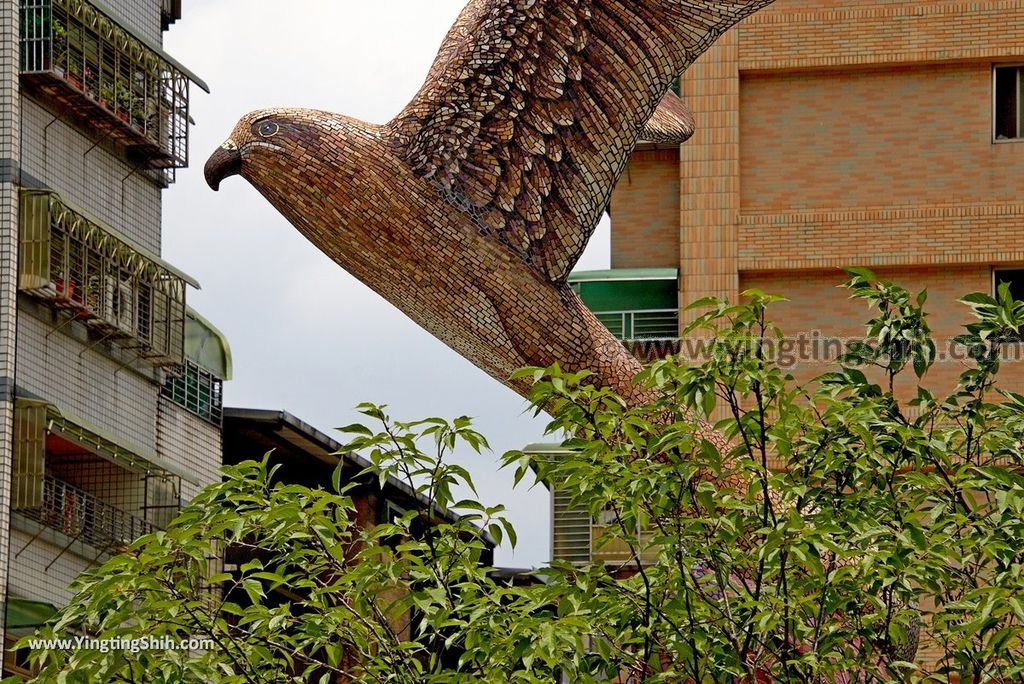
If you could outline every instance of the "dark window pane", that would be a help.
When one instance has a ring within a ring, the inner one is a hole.
[[[1020,115],[1018,111],[1018,73],[1020,69],[1016,67],[1004,67],[995,69],[995,127],[996,139],[1009,139],[1019,137],[1019,130],[1018,126]]]
[[[998,294],[998,287],[1003,283],[1009,283],[1010,287],[1010,291],[1014,299],[1024,301],[1024,270],[1000,270],[995,273],[996,295]]]

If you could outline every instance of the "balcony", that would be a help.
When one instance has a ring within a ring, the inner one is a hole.
[[[99,3],[80,0],[24,0],[21,4],[21,79],[26,88],[53,105],[62,114],[83,124],[124,149],[130,162],[144,168],[166,171],[170,182],[174,170],[188,165],[189,85],[191,81],[208,91],[204,83],[153,43],[135,36],[126,28],[126,23]]]
[[[678,309],[647,309],[624,311],[614,311],[594,312],[599,321],[606,326],[613,335],[622,341],[651,340],[675,340],[678,336]]]
[[[30,506],[20,506],[16,510],[26,517],[76,540],[101,550],[107,550],[126,546],[138,538],[157,530],[156,525],[133,515],[90,494],[84,490],[46,474],[42,479],[37,500]]]
[[[655,357],[674,352],[679,337],[678,272],[674,269],[612,269],[614,270],[578,272],[570,275],[569,281],[587,306],[612,334],[641,356]]]
[[[158,258],[133,245],[82,211],[72,207],[53,191],[22,190],[20,216],[19,290],[42,300],[88,326],[99,340],[107,340],[154,366],[176,366],[183,362],[186,284],[197,286],[195,282]]]
[[[23,518],[41,525],[34,537],[16,553],[16,558],[46,530],[55,530],[70,539],[54,562],[76,542],[84,543],[104,553],[125,546],[140,536],[158,530],[180,510],[181,481],[186,473],[166,462],[154,453],[116,441],[115,437],[52,404],[19,396],[15,401],[11,508]]]

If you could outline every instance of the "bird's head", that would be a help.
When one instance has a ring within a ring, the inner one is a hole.
[[[300,157],[303,151],[317,144],[325,126],[329,125],[329,114],[312,110],[290,109],[265,109],[252,112],[241,118],[230,136],[211,156],[205,166],[205,179],[215,192],[225,178],[239,174],[254,183],[261,171],[268,172]]]

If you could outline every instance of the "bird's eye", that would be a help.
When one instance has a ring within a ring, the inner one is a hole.
[[[278,124],[273,122],[264,122],[259,127],[258,131],[260,136],[267,138],[275,136],[279,131],[280,128]]]

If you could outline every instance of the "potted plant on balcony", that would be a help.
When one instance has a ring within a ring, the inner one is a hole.
[[[54,279],[54,283],[56,294],[56,300],[63,302],[71,303],[70,302],[75,293],[75,283],[72,281],[68,281],[61,277],[57,277]]]
[[[84,66],[83,75],[83,90],[87,96],[95,100],[99,97],[99,81],[97,73],[93,66],[88,63]]]
[[[51,47],[52,51],[50,58],[50,62],[47,66],[51,69],[59,76],[63,78],[66,72],[68,49],[68,40],[66,27],[63,22],[55,17],[52,21]]]
[[[115,108],[114,103],[114,89],[108,85],[101,85],[100,90],[100,104],[109,111],[113,112]]]
[[[135,97],[133,100],[131,112],[132,127],[144,134],[146,126],[146,120],[143,97]]]
[[[118,84],[115,89],[116,95],[116,115],[123,123],[128,123],[129,119],[129,115],[132,105],[132,95],[128,88],[121,84]]]
[[[65,76],[66,80],[78,91],[84,91],[82,76],[82,66],[78,61],[73,60],[69,62],[67,74]]]

